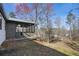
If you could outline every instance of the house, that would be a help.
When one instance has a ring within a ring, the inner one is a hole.
[[[10,18],[6,17],[5,13],[2,7],[2,4],[0,4],[0,45],[6,40],[15,39],[13,40],[19,39],[25,37],[21,34],[24,33],[34,33],[35,31],[35,22],[33,21],[28,21],[20,19]]]

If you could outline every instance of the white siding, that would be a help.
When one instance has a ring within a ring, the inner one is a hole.
[[[6,38],[5,31],[5,20],[3,18],[4,17],[0,17],[1,18],[2,18],[2,25],[2,29],[0,29],[0,45],[4,42]]]

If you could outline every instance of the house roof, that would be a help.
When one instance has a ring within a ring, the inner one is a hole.
[[[4,18],[5,20],[10,21],[19,22],[26,23],[30,23],[34,24],[36,22],[34,21],[26,20],[13,18],[7,17],[4,11],[3,6],[4,5],[0,4],[0,12]]]
[[[12,21],[19,22],[26,23],[30,23],[34,24],[35,22],[36,21],[26,20],[20,19],[12,18],[8,18],[8,21]]]

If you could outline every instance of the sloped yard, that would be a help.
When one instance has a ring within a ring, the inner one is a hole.
[[[8,50],[2,51],[4,52],[0,54],[0,55],[7,56],[63,56],[67,55],[56,50],[51,48],[38,43],[39,42],[32,41],[27,39],[25,40],[20,40],[15,42],[16,44],[15,43],[16,48],[11,50],[6,51]]]
[[[75,44],[72,45],[69,45],[70,43],[70,41],[68,45],[68,42],[67,43],[62,41],[55,42],[51,43],[44,42],[36,41],[36,40],[34,41],[40,44],[51,48],[52,49],[54,49],[63,53],[70,56],[79,56],[79,48],[78,50],[79,46],[78,44],[78,46],[76,45],[77,46],[77,51],[76,47],[72,46]],[[73,47],[74,47],[75,49],[72,48]]]

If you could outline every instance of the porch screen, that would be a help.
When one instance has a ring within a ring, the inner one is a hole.
[[[0,29],[2,29],[2,18],[0,13]]]

